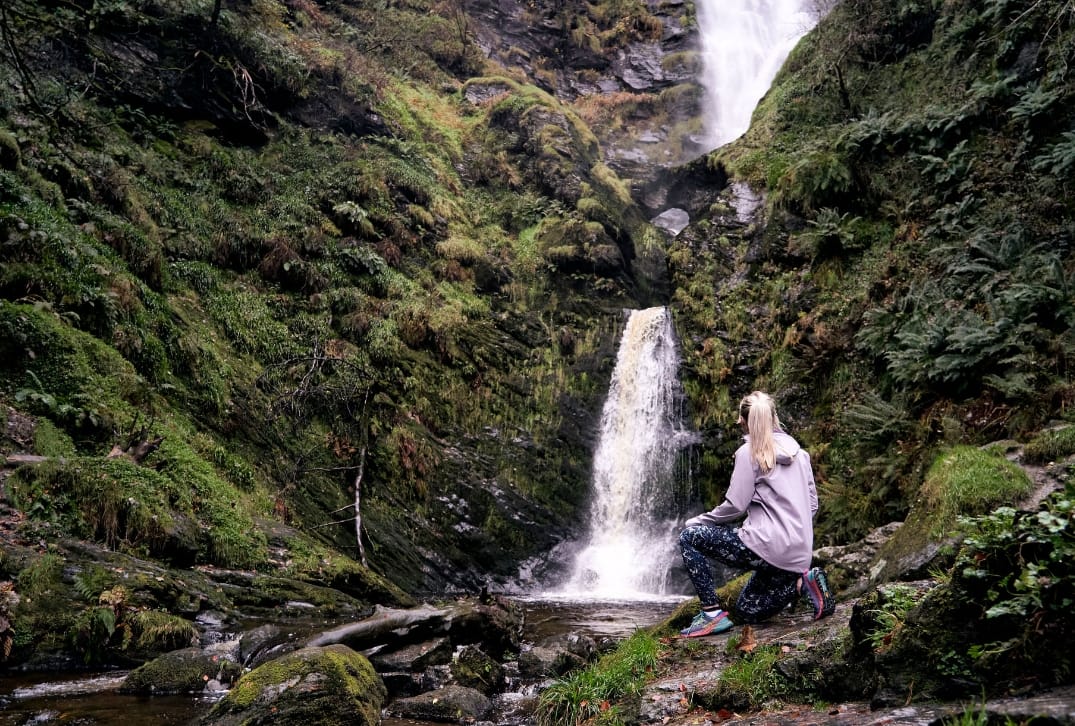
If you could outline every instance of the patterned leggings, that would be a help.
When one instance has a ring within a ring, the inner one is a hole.
[[[679,539],[683,562],[703,607],[713,607],[719,604],[707,556],[731,567],[753,571],[752,576],[742,590],[735,605],[736,617],[749,623],[756,623],[775,615],[797,597],[797,584],[800,574],[776,568],[761,559],[740,540],[736,529],[725,525],[695,525],[682,530]]]

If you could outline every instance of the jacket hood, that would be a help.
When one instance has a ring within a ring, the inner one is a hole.
[[[774,441],[776,457],[776,464],[786,466],[790,465],[799,453],[801,448],[795,439],[783,432],[774,432]]]

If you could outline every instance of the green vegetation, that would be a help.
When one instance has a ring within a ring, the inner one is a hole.
[[[538,722],[543,725],[584,723],[588,722],[613,725],[622,723],[618,701],[637,697],[648,678],[659,665],[661,646],[656,636],[645,631],[636,631],[633,635],[618,644],[616,650],[603,656],[595,663],[571,674],[541,692],[537,714]]]
[[[883,651],[876,654],[878,667],[889,672],[903,671],[914,674],[916,698],[927,699],[943,693],[992,696],[1008,692],[1014,680],[1042,688],[1068,681],[1072,665],[1069,651],[1052,645],[1071,636],[1075,623],[1072,618],[1073,590],[1072,549],[1075,545],[1071,516],[1073,493],[1070,481],[1065,491],[1054,494],[1038,512],[1021,512],[1002,506],[992,513],[964,520],[962,526],[967,535],[953,565],[950,578],[928,592],[920,602],[902,615],[902,625],[892,631]]]
[[[1047,656],[1048,647],[1041,634],[1070,633],[1075,573],[1072,568],[1072,556],[1075,552],[1075,533],[1072,528],[1073,493],[1070,483],[1065,493],[1054,496],[1046,509],[1035,513],[1018,513],[1010,508],[999,508],[993,514],[974,520],[974,534],[967,538],[955,568],[968,589],[983,596],[977,603],[987,619],[997,624],[994,639],[971,648],[970,655],[991,665],[1008,658],[1023,662],[1040,657],[1036,669],[1053,678],[1062,678],[1071,668],[1069,653],[1050,652]],[[1006,640],[998,636],[1009,633],[1015,636]]]
[[[782,675],[775,669],[775,665],[782,657],[780,645],[766,645],[743,654],[723,669],[714,689],[706,694],[706,706],[712,708],[723,707],[737,709],[741,708],[758,709],[764,704],[780,697],[786,692],[787,685]]]
[[[1005,458],[1002,454],[974,447],[957,446],[940,452],[927,472],[920,493],[930,511],[929,515],[935,535],[947,531],[959,515],[985,514],[1000,505],[1013,503],[1030,491],[1032,483],[1021,467]]]
[[[903,625],[907,612],[921,600],[921,593],[913,587],[905,585],[893,585],[884,588],[877,597],[878,606],[867,613],[875,627],[871,628],[866,634],[874,650],[883,650],[888,647]]]
[[[1050,462],[1056,462],[1075,454],[1075,426],[1068,425],[1063,427],[1044,430],[1027,443],[1024,453],[1025,460],[1030,463],[1043,464]]]

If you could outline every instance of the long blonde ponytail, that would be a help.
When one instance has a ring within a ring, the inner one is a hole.
[[[741,422],[745,421],[752,456],[763,472],[769,472],[775,466],[776,458],[773,431],[781,429],[774,401],[767,393],[755,391],[742,399],[739,406],[739,416]]]

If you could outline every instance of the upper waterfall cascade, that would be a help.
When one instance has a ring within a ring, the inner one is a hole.
[[[669,310],[661,307],[632,311],[625,327],[601,421],[601,431],[593,462],[591,518],[588,536],[577,553],[573,573],[560,595],[593,599],[643,599],[666,594],[669,571],[678,560],[675,535],[679,516],[677,510],[677,462],[684,449],[697,441],[699,436],[684,427],[681,413],[683,398],[678,378],[679,355]]]
[[[788,55],[801,38],[815,25],[821,12],[819,0],[700,0],[696,5],[703,54],[703,70],[702,83],[706,90],[707,106],[705,113],[707,144],[715,148],[735,140],[749,128],[752,114]]]

